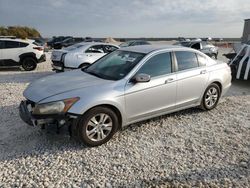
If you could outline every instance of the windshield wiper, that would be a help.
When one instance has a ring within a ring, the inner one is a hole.
[[[94,72],[88,71],[85,70],[87,69],[83,69],[81,70],[91,75],[95,76],[99,78],[104,78],[102,76]]]

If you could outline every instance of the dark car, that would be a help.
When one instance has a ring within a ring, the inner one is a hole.
[[[135,46],[142,45],[150,45],[150,43],[146,41],[142,40],[131,40],[133,41],[128,41],[123,43],[118,46],[122,47]]]
[[[67,38],[64,40],[60,42],[55,42],[54,45],[54,49],[61,49],[61,48],[70,46],[80,42],[83,42],[84,40],[84,38],[75,38],[71,37],[73,38]]]
[[[55,43],[63,41],[68,38],[74,38],[71,36],[57,36],[59,37],[54,37],[47,42],[47,46],[51,48],[54,48],[54,45]]]
[[[35,41],[36,44],[40,46],[44,46],[46,42],[47,41],[43,38],[30,38]]]

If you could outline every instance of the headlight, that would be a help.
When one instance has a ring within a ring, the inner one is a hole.
[[[213,47],[214,48],[210,48],[211,53],[212,52],[216,52],[217,50],[217,49]]]
[[[75,97],[77,98],[64,99],[66,100],[52,102],[48,103],[45,103],[36,105],[34,109],[33,114],[38,114],[42,115],[47,114],[59,114],[66,113],[73,104],[79,100],[79,97]]]

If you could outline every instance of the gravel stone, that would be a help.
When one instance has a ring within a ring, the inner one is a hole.
[[[21,120],[18,113],[18,105],[23,98],[22,93],[30,82],[47,75],[56,74],[51,71],[51,62],[49,61],[39,64],[37,70],[30,72],[21,71],[17,69],[0,69],[0,175],[0,187],[84,187],[89,188],[98,187],[250,187],[250,87],[249,82],[234,82],[228,94],[222,98],[217,108],[211,111],[205,112],[197,108],[194,108],[163,116],[128,126],[116,134],[112,140],[101,146],[93,148],[89,148],[77,143],[69,137],[66,127],[60,134],[56,134],[55,127],[47,127],[45,131],[37,127],[30,127]]]

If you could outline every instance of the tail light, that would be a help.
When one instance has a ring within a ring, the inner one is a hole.
[[[32,48],[39,51],[43,51],[44,50],[43,47],[34,47]]]
[[[65,52],[63,55],[62,53],[61,60],[64,64],[66,54]]]

